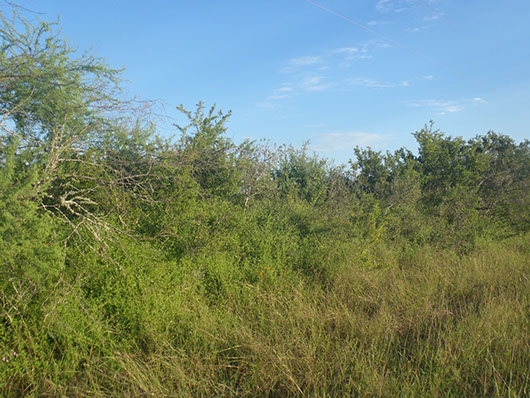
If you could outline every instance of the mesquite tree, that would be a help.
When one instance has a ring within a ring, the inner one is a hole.
[[[142,199],[150,193],[144,177],[149,175],[151,168],[150,145],[147,138],[150,132],[142,118],[145,104],[126,99],[120,85],[120,71],[109,67],[101,60],[90,53],[79,54],[61,38],[56,24],[44,22],[32,23],[15,12],[11,18],[0,16],[0,249],[4,281],[30,280],[36,283],[54,280],[64,263],[64,251],[73,237],[83,246],[105,255],[110,241],[117,235],[128,233],[125,223],[116,222],[116,210],[127,195]]]

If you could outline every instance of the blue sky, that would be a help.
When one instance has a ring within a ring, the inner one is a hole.
[[[346,20],[304,0],[175,0],[171,1],[101,0],[82,1],[62,0],[26,0],[22,4],[42,13],[41,18],[51,21],[60,16],[64,35],[83,50],[91,47],[113,67],[126,67],[124,77],[130,81],[129,90],[143,98],[163,101],[168,117],[182,120],[174,108],[181,103],[191,111],[199,100],[234,112],[229,124],[229,135],[236,140],[268,138],[277,143],[299,145],[310,139],[312,149],[324,157],[335,158],[340,164],[351,158],[354,145],[393,150],[401,146],[416,148],[411,134],[433,119],[436,127],[450,135],[468,138],[492,130],[507,134],[519,141],[530,137],[530,1],[523,0],[314,0],[320,5],[350,20]],[[159,126],[164,135],[176,132],[167,119]]]

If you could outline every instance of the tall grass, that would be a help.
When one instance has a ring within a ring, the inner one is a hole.
[[[195,397],[218,396],[231,397],[444,396],[524,397],[529,395],[530,336],[529,331],[530,301],[528,235],[499,242],[482,241],[468,254],[459,257],[453,250],[428,247],[397,247],[388,242],[373,247],[369,267],[357,243],[349,242],[312,250],[313,270],[320,269],[320,278],[312,278],[300,267],[288,266],[272,257],[258,265],[239,264],[227,255],[219,254],[201,257],[178,266],[164,261],[132,282],[107,277],[105,289],[115,289],[111,301],[91,300],[80,288],[89,281],[80,279],[77,285],[59,284],[43,308],[43,324],[32,324],[20,315],[10,347],[2,347],[5,360],[1,365],[2,389],[4,396],[76,396],[97,397],[118,396]],[[255,281],[248,277],[248,272],[255,272]],[[128,299],[117,299],[127,292]]]

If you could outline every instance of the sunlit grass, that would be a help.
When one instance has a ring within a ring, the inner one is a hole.
[[[367,269],[352,250],[347,260],[328,273],[324,284],[313,281],[298,269],[283,270],[273,263],[260,267],[255,284],[237,278],[221,280],[218,292],[200,290],[202,274],[181,278],[178,284],[170,284],[172,270],[165,265],[152,272],[154,280],[142,296],[132,296],[131,313],[138,318],[139,326],[126,332],[108,327],[101,315],[101,307],[79,309],[75,289],[64,287],[48,306],[45,325],[20,324],[20,336],[29,340],[12,348],[18,350],[9,367],[2,363],[3,392],[9,397],[24,394],[39,396],[101,396],[259,396],[276,397],[299,396],[329,397],[338,396],[527,396],[529,385],[528,366],[530,362],[528,322],[530,261],[526,248],[527,236],[500,242],[482,242],[472,253],[459,257],[451,251],[426,247],[408,257],[383,247],[375,251],[373,261],[378,265]],[[331,248],[313,260],[325,262],[340,255]]]

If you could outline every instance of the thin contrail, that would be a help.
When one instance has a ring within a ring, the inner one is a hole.
[[[438,61],[415,50],[388,37],[355,21],[351,19],[329,9],[325,7],[310,0],[304,0],[309,3],[326,11],[327,12],[332,14],[367,31],[384,39],[385,40],[405,49],[423,58],[444,68],[449,70],[454,73],[458,73],[455,70],[443,64]]]

